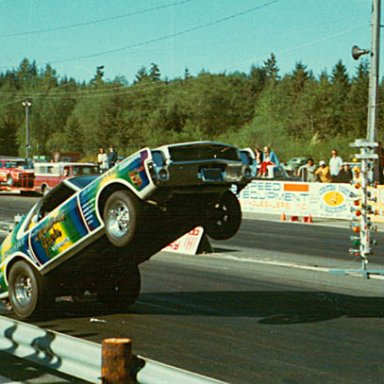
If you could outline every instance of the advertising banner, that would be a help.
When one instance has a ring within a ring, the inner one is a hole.
[[[299,216],[303,216],[310,215],[314,217],[319,217],[345,219],[351,219],[350,204],[350,195],[354,187],[348,184],[328,183],[330,184],[320,183],[291,182],[268,180],[253,180],[247,187],[243,189],[239,195],[240,202],[243,212],[255,212],[277,214],[285,214]]]

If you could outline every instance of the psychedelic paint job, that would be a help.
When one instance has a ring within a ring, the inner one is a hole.
[[[184,233],[177,233],[190,226],[195,218],[208,219],[202,215],[195,215],[196,209],[206,213],[209,207],[235,184],[239,192],[250,180],[251,173],[248,165],[243,163],[238,149],[230,145],[212,142],[194,142],[167,145],[152,149],[145,148],[133,154],[102,175],[98,176],[82,176],[66,179],[41,198],[8,236],[0,247],[0,298],[8,297],[8,287],[7,274],[17,269],[12,267],[18,260],[23,260],[33,266],[33,273],[43,276],[65,262],[86,250],[86,262],[93,263],[87,259],[88,255],[96,253],[100,254],[96,240],[104,236],[101,241],[108,240],[107,246],[118,248],[127,247],[131,238],[121,245],[111,240],[112,227],[108,227],[108,222],[115,209],[117,217],[124,216],[109,203],[115,199],[124,200],[124,196],[130,201],[131,209],[121,221],[130,222],[137,206],[137,212],[146,211],[138,220],[143,230],[142,232],[134,226],[132,238],[139,232],[140,236],[149,227],[157,236],[160,228],[146,224],[152,217],[157,218],[153,223],[163,222],[156,217],[169,218],[166,214],[173,213],[184,218],[186,225],[181,222],[170,235],[178,234],[172,239],[165,232],[158,240],[159,249],[152,254],[152,247],[137,263],[145,261],[163,247]],[[88,273],[91,265],[86,263],[84,270]],[[138,244],[145,244],[145,239],[140,238]],[[206,194],[195,199],[196,194]],[[11,297],[14,289],[10,286]]]
[[[3,242],[0,249],[1,262],[0,267],[0,298],[7,292],[6,268],[7,264],[13,257],[20,257],[26,259],[41,271],[58,257],[68,253],[74,253],[78,245],[103,229],[104,225],[97,208],[98,197],[101,191],[109,185],[115,183],[122,183],[127,186],[138,195],[145,196],[153,187],[144,163],[151,157],[149,149],[144,149],[126,159],[104,174],[98,177],[83,189],[78,191],[71,183],[70,179],[63,182],[73,189],[73,195],[35,224],[32,217],[37,215],[38,208],[35,206],[32,210],[14,229]],[[55,194],[55,188],[47,197],[43,197],[42,201]]]
[[[30,246],[33,253],[40,264],[44,264],[61,254],[74,245],[89,233],[89,232],[82,218],[76,195],[58,208],[36,225],[30,232]]]

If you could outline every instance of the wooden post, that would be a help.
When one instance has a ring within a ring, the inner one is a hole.
[[[101,375],[103,384],[127,384],[131,383],[132,350],[132,346],[131,339],[127,338],[111,338],[102,340],[102,366]]]

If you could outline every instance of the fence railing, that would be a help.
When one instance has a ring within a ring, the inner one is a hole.
[[[102,376],[102,345],[63,334],[18,321],[4,316],[0,316],[0,351],[4,352],[50,369],[93,383],[104,383]],[[170,384],[174,383],[193,384],[217,384],[223,382],[174,367],[139,356],[132,355],[129,364],[133,381],[142,384]]]

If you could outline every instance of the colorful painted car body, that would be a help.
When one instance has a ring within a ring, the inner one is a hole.
[[[137,266],[171,242],[197,225],[202,225],[210,237],[221,239],[229,238],[237,232],[241,221],[241,211],[237,198],[230,190],[234,184],[239,192],[251,179],[250,168],[241,161],[239,150],[232,146],[214,142],[192,142],[164,146],[154,149],[145,148],[128,157],[106,173],[99,176],[76,177],[65,180],[38,201],[16,226],[0,246],[0,298],[8,297],[17,316],[24,318],[46,311],[54,296],[79,293],[83,290],[95,290],[99,297],[111,303],[115,298],[128,304],[136,299],[140,288],[139,275]]]

